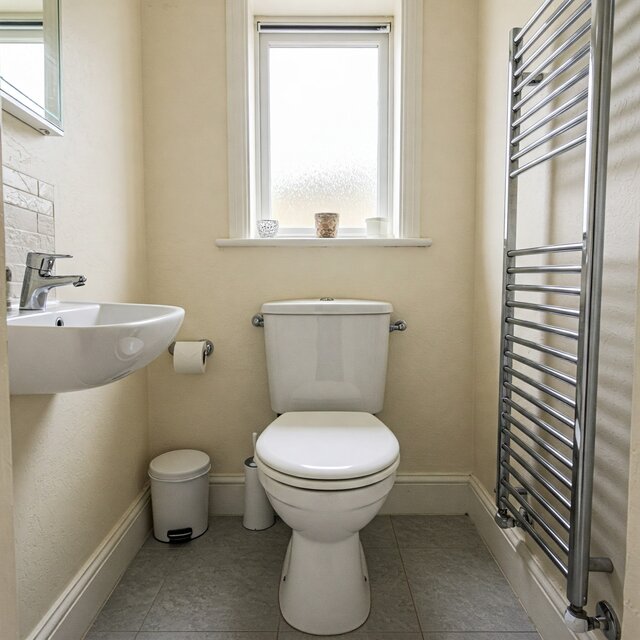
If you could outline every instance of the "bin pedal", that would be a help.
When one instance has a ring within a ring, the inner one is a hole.
[[[191,540],[193,531],[191,527],[187,528],[177,529],[167,531],[167,536],[169,540],[169,543],[183,543]]]

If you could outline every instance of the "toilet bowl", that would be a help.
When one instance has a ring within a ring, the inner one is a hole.
[[[324,411],[320,412],[288,412],[280,416],[265,429],[257,441],[255,459],[262,484],[275,511],[292,530],[280,581],[280,605],[283,616],[291,626],[307,633],[322,635],[333,635],[351,631],[364,623],[370,611],[370,590],[366,562],[358,532],[371,521],[379,511],[392,487],[399,462],[398,442],[392,432],[372,414],[361,412]]]

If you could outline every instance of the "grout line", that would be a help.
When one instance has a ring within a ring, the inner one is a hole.
[[[278,595],[278,601],[277,605],[278,613],[278,622],[276,630],[276,640],[279,640],[283,618],[280,608],[279,597],[279,593]]]
[[[389,518],[390,523],[395,543],[396,548],[400,549],[400,547],[399,543],[395,529],[393,522],[393,517],[395,516],[390,515]]]
[[[394,536],[397,546],[402,568],[411,599],[411,600],[418,625],[419,631],[424,639],[424,633],[418,612],[415,600],[409,579],[406,570],[402,554],[402,550],[400,549],[396,531],[394,525],[392,516],[390,516],[391,525]]]
[[[143,629],[145,623],[159,595],[162,590],[167,579],[166,572],[162,579],[160,586],[153,599],[137,632],[136,633],[136,638]],[[171,565],[176,561],[172,559]],[[163,559],[165,562],[167,561]]]

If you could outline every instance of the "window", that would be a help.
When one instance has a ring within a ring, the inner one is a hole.
[[[34,103],[36,108],[45,106],[44,34],[42,19],[38,20],[18,20],[12,21],[6,20],[0,21],[0,75],[3,81],[3,89],[19,100]]]
[[[428,246],[431,241],[420,237],[421,164],[422,0],[377,0],[365,3],[360,0],[226,0],[227,47],[229,238],[216,240],[218,246],[268,245],[257,239],[256,221],[273,217],[280,221],[280,234],[270,245],[315,245],[313,213],[332,211],[340,214],[339,235],[333,246],[370,244]],[[365,238],[365,218],[387,217],[390,242]]]
[[[259,119],[258,148],[257,218],[277,218],[283,236],[313,235],[314,212],[332,211],[340,213],[340,236],[364,236],[366,217],[387,217],[391,211],[391,183],[392,115],[389,103],[389,89],[392,76],[389,52],[390,24],[274,24],[258,22],[258,43],[257,114]]]
[[[61,77],[59,27],[59,5],[62,0],[40,0],[34,2],[23,0],[2,3],[0,14],[0,96],[2,100],[2,109],[44,134],[62,135]]]

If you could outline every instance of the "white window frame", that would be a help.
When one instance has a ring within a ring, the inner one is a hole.
[[[269,57],[271,48],[312,48],[343,48],[365,47],[378,49],[378,87],[379,93],[378,116],[377,189],[376,216],[392,218],[393,140],[392,82],[393,76],[392,60],[390,56],[391,24],[387,23],[388,31],[382,33],[372,31],[358,33],[332,30],[336,26],[324,19],[317,21],[294,22],[299,27],[294,32],[287,30],[261,32],[256,28],[256,102],[255,113],[259,115],[256,119],[257,128],[256,143],[256,182],[257,204],[254,218],[259,219],[271,218],[271,164],[270,160]],[[313,237],[316,230],[310,225],[306,227],[281,227],[280,232],[284,237]],[[340,237],[365,237],[366,231],[363,219],[361,227],[347,228],[340,226]],[[320,32],[304,31],[304,25],[320,23],[327,26],[327,30]],[[257,24],[265,24],[265,20],[259,20]],[[282,20],[276,20],[278,25],[284,24]],[[346,25],[342,19],[339,26]]]
[[[255,221],[257,208],[256,177],[257,127],[255,108],[256,47],[255,24],[257,16],[299,16],[326,20],[333,17],[380,20],[381,16],[394,22],[393,52],[393,113],[392,118],[394,130],[393,143],[389,151],[393,168],[391,207],[393,211],[393,237],[387,241],[363,238],[338,238],[330,242],[334,246],[375,245],[390,246],[429,246],[431,241],[420,236],[421,207],[422,44],[423,0],[379,0],[365,3],[354,0],[324,1],[306,0],[226,0],[227,39],[228,157],[229,212],[229,238],[216,241],[219,246],[252,246],[257,243],[266,246],[313,246],[328,243],[314,238],[277,238],[267,241],[255,239]]]

